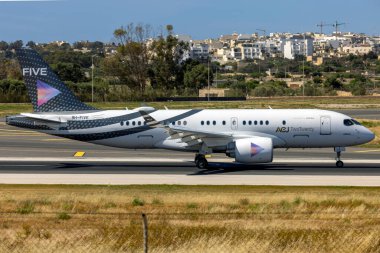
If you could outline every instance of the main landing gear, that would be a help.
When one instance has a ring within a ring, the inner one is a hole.
[[[196,154],[195,157],[194,161],[196,165],[199,169],[207,169],[208,167],[208,162],[206,158],[205,159],[205,155],[200,154]]]
[[[334,150],[335,151],[337,155],[336,160],[336,167],[340,168],[344,166],[343,160],[342,162],[341,159],[341,152],[345,151],[345,148],[343,147],[335,147]]]

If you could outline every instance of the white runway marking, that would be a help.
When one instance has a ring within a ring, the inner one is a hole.
[[[73,174],[2,174],[0,178],[0,184],[81,184],[104,185],[126,185],[149,184],[165,184],[188,185],[272,185],[295,186],[380,186],[380,176],[324,176],[290,175],[208,175],[197,176],[179,175],[162,175],[152,174],[148,175],[134,174],[126,174],[122,175],[118,174]]]
[[[108,157],[100,158],[85,158],[57,157],[56,158],[52,157],[0,157],[0,161],[5,162],[12,162],[16,161],[29,162],[87,162],[139,162],[143,163],[146,162],[165,162],[172,163],[193,162],[193,160],[189,159],[163,158],[140,158],[112,158]],[[305,164],[305,165],[313,163],[328,164],[335,164],[335,159],[311,159],[313,158],[305,159],[283,158],[275,158],[272,164],[281,163],[290,163]],[[345,164],[380,164],[380,159],[343,159]],[[208,160],[211,162],[232,162],[233,160],[229,158],[212,158]]]
[[[48,166],[46,165],[36,165],[38,164],[34,165],[36,164],[31,165],[25,164],[18,164],[20,165],[15,164],[17,165],[13,164],[11,165],[7,165],[7,167],[35,167]]]

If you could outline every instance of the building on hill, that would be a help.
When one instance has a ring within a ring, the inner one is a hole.
[[[370,52],[374,51],[374,47],[368,44],[363,44],[359,45],[353,45],[345,46],[341,48],[341,53],[345,54],[362,55],[367,54]]]
[[[284,46],[283,52],[284,54],[284,58],[290,59],[294,59],[298,55],[302,55],[306,57],[308,56],[312,56],[313,54],[313,40],[311,37],[301,38],[297,37],[293,37],[293,38],[286,40]]]

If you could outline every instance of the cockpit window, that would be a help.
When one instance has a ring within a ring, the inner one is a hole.
[[[355,125],[361,125],[359,122],[354,119],[351,119],[352,123],[353,121]]]
[[[345,126],[350,126],[354,125],[354,121],[353,123],[350,119],[345,119],[343,122]]]

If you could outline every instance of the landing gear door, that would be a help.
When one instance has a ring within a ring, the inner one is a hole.
[[[331,118],[328,116],[321,116],[320,123],[320,134],[323,135],[331,135]]]
[[[236,117],[232,117],[231,120],[231,129],[233,130],[237,130],[238,128],[238,118]]]

